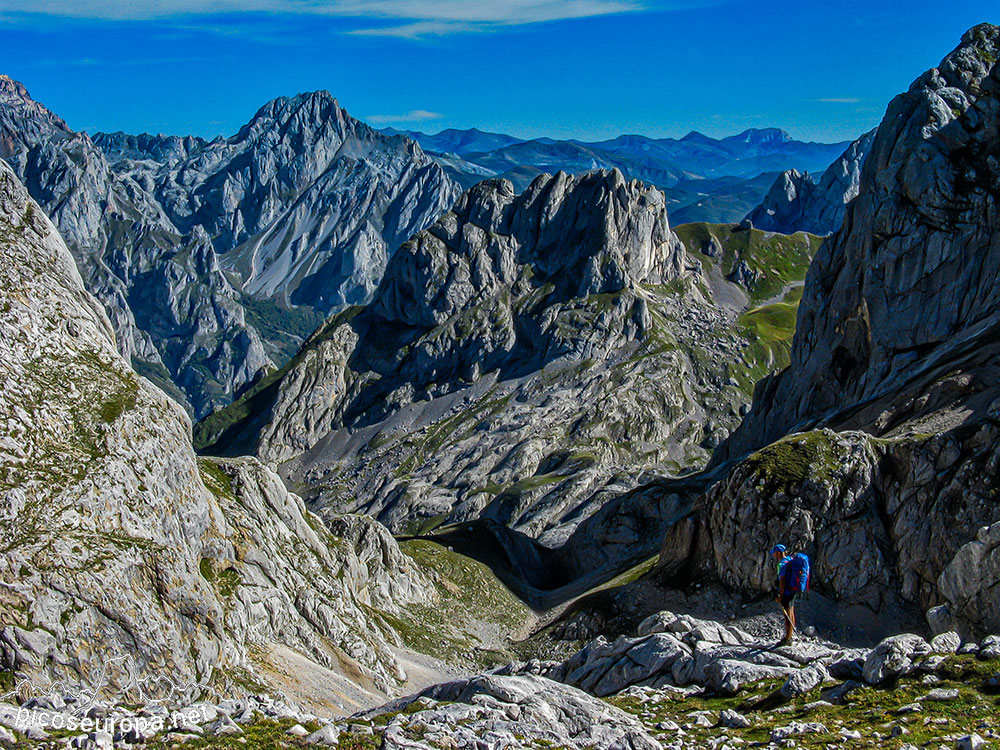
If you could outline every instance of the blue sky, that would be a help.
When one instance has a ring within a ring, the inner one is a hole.
[[[849,140],[878,123],[889,100],[956,45],[965,29],[981,21],[1000,22],[997,0],[945,3],[925,1],[715,0],[0,0],[0,71],[24,82],[34,97],[65,118],[74,129],[142,131],[210,136],[233,134],[266,100],[320,88],[330,90],[350,113],[374,124],[435,132],[447,127],[477,127],[527,137],[599,139],[627,133],[678,137],[693,129],[718,137],[753,127],[781,126],[801,140]]]

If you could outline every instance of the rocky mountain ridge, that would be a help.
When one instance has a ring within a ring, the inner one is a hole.
[[[229,402],[237,391],[285,361],[332,306],[365,301],[381,276],[387,257],[404,238],[433,221],[455,198],[458,190],[412,141],[384,136],[350,117],[326,91],[276,100],[267,105],[234,137],[207,142],[201,139],[153,136],[72,133],[64,122],[29,97],[22,85],[4,78],[0,122],[8,162],[60,228],[84,272],[86,286],[104,302],[112,317],[121,350],[143,372],[199,416]]]
[[[237,135],[210,141],[191,137],[72,132],[62,120],[32,99],[22,84],[4,77],[0,135],[8,162],[56,222],[82,268],[86,285],[109,309],[121,350],[144,373],[199,418],[224,405],[265,373],[286,363],[329,310],[370,300],[390,254],[414,232],[431,224],[458,196],[458,186],[448,175],[467,185],[497,174],[497,169],[437,153],[429,157],[403,135],[379,133],[350,117],[326,91],[277,99],[261,108]],[[523,165],[503,169],[520,188],[545,167],[585,170],[622,166],[631,175],[670,185],[669,206],[692,204],[687,216],[737,217],[756,201],[769,181],[736,177],[705,180],[685,169],[658,165],[666,158],[713,173],[739,163],[740,174],[768,165],[825,161],[830,148],[822,144],[800,144],[784,136],[753,132],[718,140],[692,136],[674,141],[629,136],[590,146],[604,155],[566,158],[555,152],[585,148],[574,142],[538,141],[537,146],[556,160],[532,152],[528,172]],[[460,131],[427,141],[439,149],[448,146],[466,154],[480,146],[525,147],[517,139]]]
[[[313,506],[370,513],[398,532],[484,518],[555,545],[600,505],[607,483],[626,481],[627,467],[661,465],[667,471],[702,461],[736,421],[756,378],[786,357],[795,281],[802,278],[815,246],[809,236],[780,237],[700,225],[684,229],[690,253],[670,229],[660,192],[613,172],[540,177],[519,197],[507,180],[489,180],[468,191],[441,220],[403,245],[393,258],[371,304],[333,317],[312,337],[287,370],[248,393],[244,399],[199,424],[196,439],[206,453],[257,454],[304,492]]]
[[[382,695],[395,690],[405,676],[393,650],[397,638],[372,607],[389,612],[433,596],[429,580],[410,563],[381,525],[358,517],[320,521],[260,462],[246,458],[215,462],[196,459],[190,445],[190,423],[180,407],[136,373],[116,351],[112,326],[98,302],[85,291],[73,259],[55,228],[6,164],[0,164],[0,340],[4,354],[0,359],[0,489],[4,546],[0,600],[0,672],[38,690],[62,682],[145,700],[159,697],[177,701],[211,689],[237,695],[249,685],[269,683],[294,651],[303,680],[311,673],[355,685],[354,692]]]

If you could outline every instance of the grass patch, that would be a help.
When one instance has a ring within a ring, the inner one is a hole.
[[[429,540],[410,540],[401,543],[400,547],[434,582],[438,600],[430,604],[415,604],[407,607],[404,614],[399,616],[379,611],[378,615],[395,631],[409,648],[454,663],[461,663],[477,669],[510,661],[512,654],[504,648],[496,651],[497,643],[487,643],[481,636],[484,630],[493,630],[498,639],[516,632],[531,616],[530,610],[499,580],[487,566]]]
[[[102,421],[108,424],[113,423],[125,413],[136,407],[138,388],[138,382],[130,375],[123,378],[123,387],[111,396],[101,405],[99,413]]]
[[[779,489],[787,490],[794,485],[799,485],[811,477],[827,479],[835,473],[839,464],[830,439],[824,431],[813,431],[802,434],[790,436],[774,443],[751,455],[745,463],[759,478],[766,485],[766,492],[770,494]]]
[[[747,329],[759,339],[769,343],[790,342],[794,334],[798,303],[781,302],[766,306],[755,308],[744,313],[738,320],[738,324]]]
[[[240,574],[232,567],[217,569],[219,561],[209,558],[202,558],[199,565],[201,576],[214,585],[221,596],[228,597],[235,593],[242,581]],[[220,561],[224,564],[228,565],[228,561]]]
[[[669,693],[658,693],[646,702],[635,696],[612,696],[605,700],[638,718],[654,736],[660,734],[656,727],[659,722],[670,720],[686,728],[685,745],[693,747],[707,747],[709,740],[725,734],[742,746],[751,746],[755,743],[767,744],[774,728],[795,722],[818,722],[826,726],[827,732],[794,736],[796,747],[822,749],[832,746],[872,746],[897,750],[907,745],[922,747],[955,746],[945,738],[977,732],[982,735],[1000,722],[1000,701],[982,691],[982,682],[1000,669],[1000,660],[981,662],[970,656],[952,656],[936,673],[943,679],[936,685],[924,685],[919,676],[906,677],[891,687],[860,686],[848,693],[842,705],[810,706],[824,696],[820,688],[792,700],[783,699],[777,691],[782,680],[769,680],[746,686],[740,694],[729,697],[706,693],[686,697]],[[693,726],[693,712],[705,711],[714,724],[723,709],[737,710],[751,721],[751,726],[743,729]],[[896,713],[902,706],[917,702],[933,688],[958,689],[959,696],[953,700],[921,703],[922,711],[911,714]],[[841,730],[861,733],[861,740],[843,740]],[[668,732],[663,737],[670,740],[675,734]],[[895,727],[899,736],[891,736]]]
[[[290,748],[299,748],[314,747],[306,743],[304,739],[287,734],[288,730],[298,722],[290,719],[275,720],[260,719],[253,723],[244,725],[242,734],[219,737],[195,737],[183,743],[182,747],[195,750],[248,750],[286,750]],[[343,734],[337,747],[353,750],[376,750],[378,738]],[[167,742],[163,734],[145,744],[146,750],[172,750],[180,745],[175,742]],[[319,728],[315,722],[306,722],[302,725],[311,732]],[[352,739],[357,739],[360,744],[352,744]]]
[[[215,497],[235,498],[235,492],[232,479],[216,462],[200,456],[197,460],[199,470],[203,484]]]
[[[728,277],[741,260],[758,276],[747,291],[753,304],[775,297],[787,284],[804,280],[806,271],[822,241],[820,237],[803,232],[787,235],[768,233],[756,229],[735,231],[731,224],[712,224],[697,222],[677,226],[673,228],[688,250],[707,266],[718,267],[723,276]],[[706,252],[713,244],[723,251],[716,257],[709,256]]]

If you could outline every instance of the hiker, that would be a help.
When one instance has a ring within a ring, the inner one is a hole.
[[[776,600],[781,607],[785,620],[785,633],[783,638],[776,646],[788,645],[792,642],[795,625],[795,617],[794,602],[797,595],[808,589],[810,571],[809,558],[802,552],[790,556],[786,555],[787,549],[784,544],[776,544],[770,551],[777,565]]]

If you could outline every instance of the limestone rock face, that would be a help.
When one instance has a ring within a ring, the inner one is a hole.
[[[407,566],[391,538],[368,519],[341,519],[334,532],[285,489],[278,476],[253,459],[197,461],[190,447],[190,422],[177,404],[133,371],[116,350],[112,325],[97,301],[85,291],[72,257],[55,228],[6,164],[0,164],[0,519],[5,550],[0,565],[0,666],[39,691],[56,679],[98,688],[99,678],[122,694],[174,693],[175,700],[210,686],[239,692],[242,674],[267,682],[258,655],[277,645],[297,651],[311,664],[348,672],[373,689],[392,690],[402,676],[379,622],[373,622],[363,604],[377,600],[384,609],[422,596],[421,575]]]
[[[745,217],[758,229],[788,234],[798,231],[804,231],[819,235],[827,235],[840,228],[848,203],[859,194],[861,169],[875,137],[874,129],[851,143],[847,149],[821,176],[818,182],[813,182],[809,175],[794,170],[788,170],[779,175],[761,204]]]
[[[236,136],[212,140],[166,136],[73,133],[63,121],[30,98],[22,85],[0,76],[0,152],[57,225],[82,270],[86,288],[105,304],[117,333],[120,352],[198,417],[229,402],[237,391],[286,361],[332,306],[367,301],[380,278],[388,256],[407,237],[431,223],[458,195],[457,187],[410,140],[386,137],[348,116],[326,92],[276,100],[263,107]]]
[[[488,180],[471,189],[439,221],[404,244],[392,258],[372,303],[330,317],[282,373],[263,382],[236,405],[200,423],[195,437],[206,453],[254,453],[300,487],[311,506],[370,513],[398,532],[485,518],[555,547],[616,489],[632,481],[625,466],[674,468],[700,461],[738,419],[753,369],[770,367],[782,344],[740,348],[758,334],[738,321],[752,290],[722,276],[720,259],[696,260],[669,228],[662,194],[614,171],[574,176],[541,176],[519,197],[506,180]],[[777,240],[790,255],[808,260],[811,244],[806,234]],[[785,280],[767,279],[780,296]]]
[[[892,102],[877,132],[862,173],[860,194],[849,206],[843,227],[822,246],[807,276],[789,367],[759,384],[747,419],[712,457],[719,474],[700,507],[700,532],[667,539],[663,556],[669,565],[696,548],[703,569],[740,588],[762,590],[768,576],[759,551],[780,540],[813,553],[818,584],[838,597],[856,597],[877,612],[899,606],[932,607],[934,626],[953,626],[963,635],[980,635],[1000,627],[1000,612],[990,590],[995,563],[990,540],[999,515],[994,496],[1000,391],[995,383],[1000,360],[997,278],[1000,273],[1000,219],[995,198],[1000,181],[1000,75],[996,63],[1000,46],[1000,28],[983,24],[966,33],[960,46]]]
[[[892,102],[876,134],[862,172],[860,194],[850,205],[843,227],[824,244],[808,272],[789,369],[765,381],[756,393],[753,410],[715,459],[742,455],[783,435],[823,419],[829,421],[887,393],[905,390],[914,378],[950,361],[956,364],[980,341],[988,341],[997,313],[1000,265],[1000,222],[995,199],[1000,170],[996,154],[1000,141],[1000,76],[995,63],[1000,31],[984,24],[968,32],[959,47]],[[872,426],[883,431],[902,417],[895,413]]]
[[[931,435],[905,435],[876,439],[863,432],[822,430],[789,436],[730,466],[697,502],[686,526],[677,527],[664,539],[660,563],[668,573],[686,565],[700,577],[715,577],[732,587],[746,592],[771,590],[774,570],[763,552],[779,541],[811,555],[813,588],[837,599],[864,606],[892,622],[909,609],[945,608],[937,614],[968,637],[996,631],[1000,618],[989,592],[996,566],[994,548],[988,541],[998,514],[992,494],[995,490],[1000,411],[994,404],[980,420]]]

